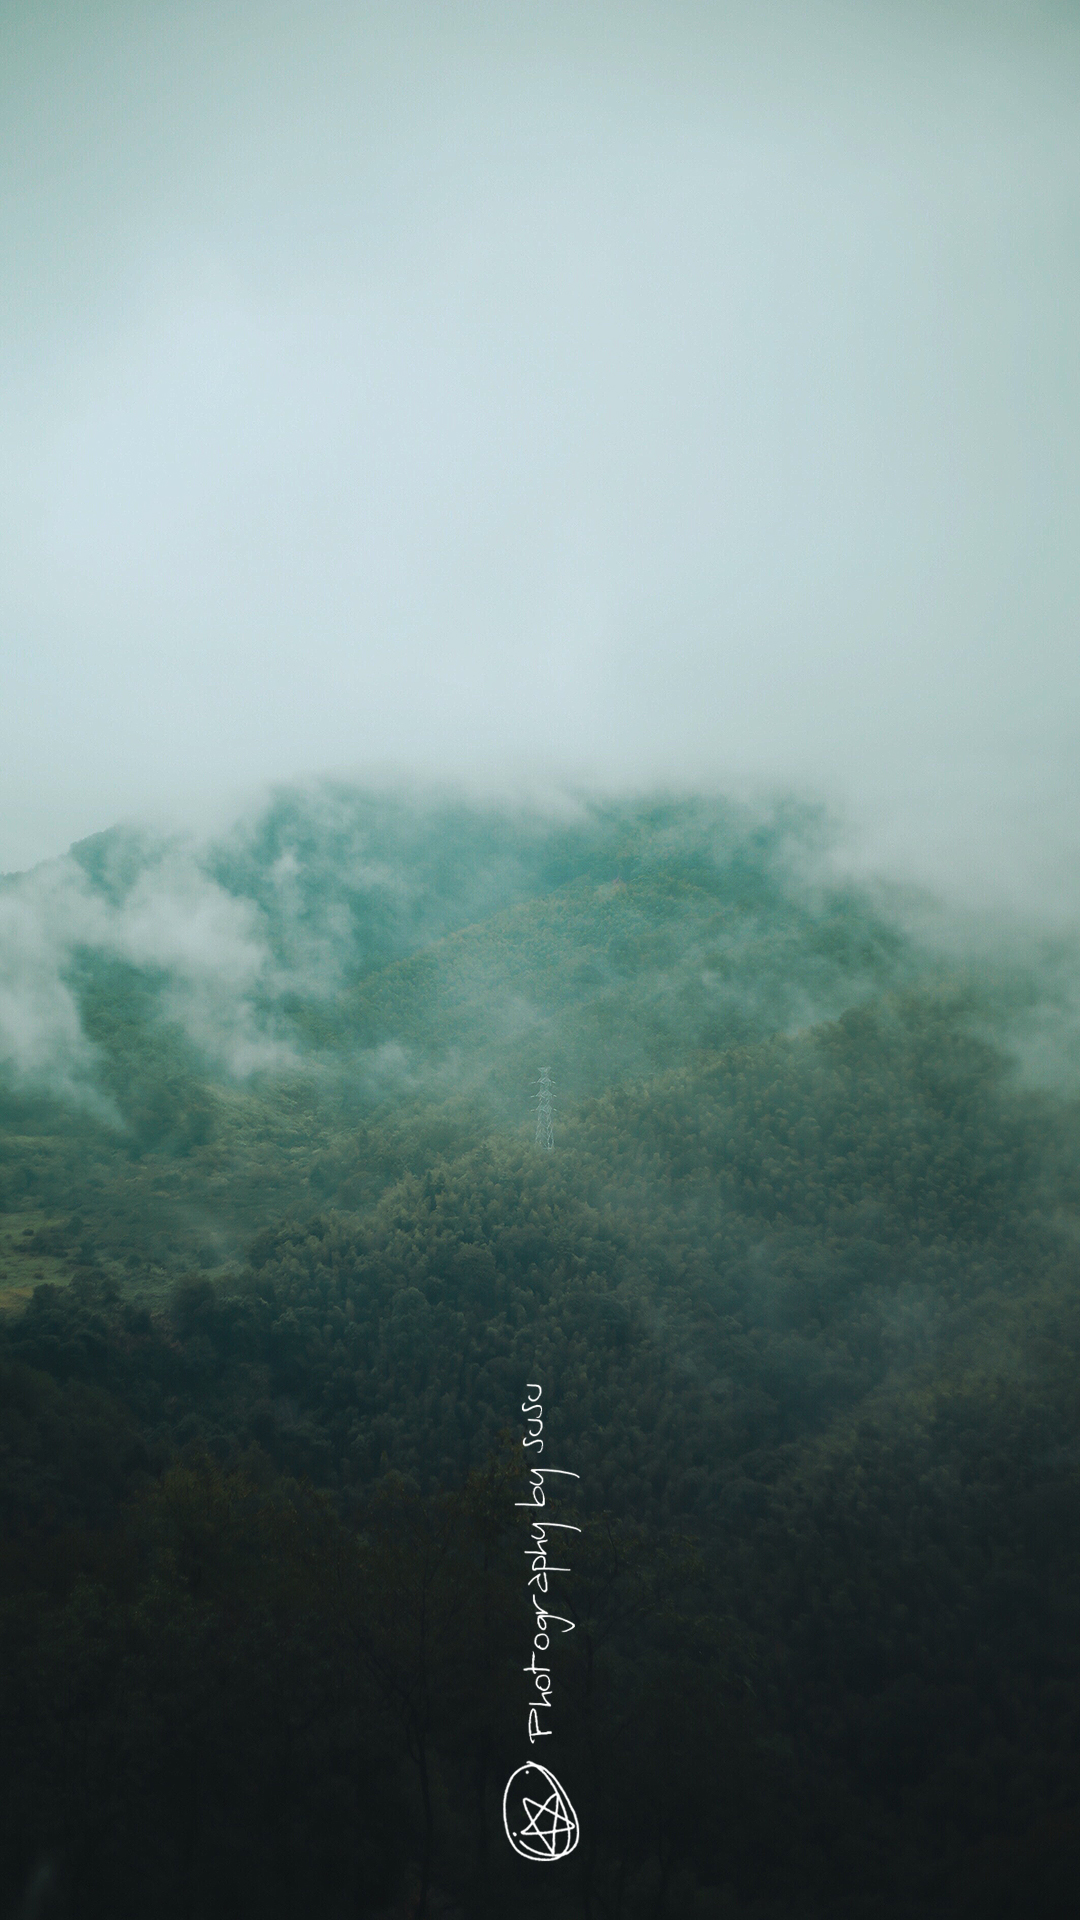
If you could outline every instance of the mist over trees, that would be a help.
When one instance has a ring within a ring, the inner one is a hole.
[[[0,1645],[5,1701],[0,1879],[9,1910],[68,1916],[532,1915],[773,1920],[1071,1913],[1080,1856],[1078,1103],[1018,1065],[1017,1037],[1051,1016],[1062,968],[949,959],[914,936],[896,909],[833,875],[826,822],[810,809],[670,798],[567,805],[560,816],[327,789],[287,793],[212,846],[113,832],[0,887],[5,966],[0,1134]],[[505,1846],[497,1807],[522,1752],[521,1401],[526,1380],[543,1381],[553,1459],[577,1472],[564,1611],[578,1624],[559,1651],[558,1767],[582,1818],[582,1844],[566,1864],[537,1875]],[[536,1150],[530,1102],[543,1064],[558,1089],[554,1151]]]

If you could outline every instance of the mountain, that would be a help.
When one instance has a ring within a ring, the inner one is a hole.
[[[933,1916],[1070,1912],[1077,1850],[1080,1594],[1073,1514],[1080,1486],[1079,1102],[1026,1080],[1012,1048],[1016,1013],[1040,1008],[1040,975],[935,957],[865,893],[831,882],[818,818],[696,800],[584,805],[556,820],[334,791],[278,797],[264,817],[208,849],[104,835],[57,866],[4,883],[12,950],[41,960],[37,1053],[15,1023],[2,1111],[0,1506],[4,1521],[0,1657],[10,1712],[0,1819],[0,1864],[13,1906],[38,1871],[53,1913],[468,1915]],[[552,1650],[555,1767],[582,1819],[582,1847],[548,1879],[521,1867],[500,1836],[500,1793],[524,1750],[528,1622],[522,1396],[530,1380],[543,1387],[545,1463],[580,1476],[556,1506],[570,1542],[552,1579],[566,1629]],[[557,1086],[553,1151],[534,1144],[532,1099],[542,1064]]]
[[[539,1065],[552,1066],[560,1102],[572,1102],[675,1064],[691,1053],[806,1025],[915,974],[905,938],[848,887],[825,888],[811,877],[821,822],[791,807],[767,816],[707,801],[582,806],[569,820],[415,805],[334,791],[282,797],[225,842],[194,850],[120,831],[78,845],[67,861],[6,883],[8,910],[35,927],[23,978],[16,971],[8,1030],[34,1034],[38,1053],[23,1066],[13,1041],[0,1091],[5,1146],[0,1193],[17,1226],[2,1272],[9,1297],[23,1298],[32,1279],[61,1277],[54,1263],[97,1257],[116,1278],[135,1270],[151,1281],[190,1263],[217,1269],[273,1211],[369,1199],[388,1178],[451,1144],[526,1126]]]

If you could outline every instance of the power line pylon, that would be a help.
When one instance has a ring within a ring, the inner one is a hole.
[[[537,1112],[535,1142],[537,1147],[546,1151],[553,1151],[553,1100],[550,1070],[547,1066],[540,1071],[537,1099]]]

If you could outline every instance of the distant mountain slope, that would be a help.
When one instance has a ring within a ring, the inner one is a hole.
[[[816,876],[819,821],[803,810],[759,814],[715,801],[609,803],[564,820],[336,794],[278,797],[264,820],[196,856],[118,832],[81,845],[72,860],[6,886],[12,951],[24,941],[11,1018],[63,1016],[56,1037],[73,1056],[67,1076],[0,1073],[0,1205],[18,1227],[0,1237],[0,1300],[22,1303],[35,1283],[97,1270],[126,1287],[192,1268],[217,1272],[238,1258],[255,1231],[287,1215],[303,1220],[328,1204],[361,1214],[399,1177],[490,1140],[528,1136],[538,1067],[553,1068],[560,1135],[582,1103],[696,1064],[700,1057],[805,1029],[892,993],[933,991],[947,976],[856,889],[824,886]]]
[[[26,1216],[0,1274],[12,1299],[22,1299],[34,1274],[20,1250],[73,1267],[98,1260],[120,1280],[133,1270],[222,1265],[267,1218],[310,1210],[334,1196],[360,1207],[405,1168],[527,1121],[538,1065],[551,1064],[562,1106],[687,1060],[696,1052],[807,1025],[918,974],[924,963],[864,898],[814,882],[821,823],[811,810],[782,806],[769,813],[705,799],[582,804],[560,816],[362,795],[341,788],[277,796],[262,816],[201,850],[120,829],[79,844],[69,859],[3,883],[0,944],[8,977],[9,1064],[0,1074],[0,1203]]]
[[[573,1098],[674,1062],[693,1050],[760,1036],[832,1014],[914,970],[900,937],[849,894],[837,892],[813,907],[771,889],[756,900],[730,900],[720,872],[707,885],[657,869],[624,881],[578,880],[544,898],[504,911],[370,977],[342,1001],[338,1017],[341,1041],[372,1050],[398,1046],[406,1069],[442,1068],[444,1083],[455,1070],[469,1084],[491,1075],[505,1110],[542,1060],[554,1066],[561,1089]]]

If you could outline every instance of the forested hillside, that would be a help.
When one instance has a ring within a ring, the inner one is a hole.
[[[0,888],[8,928],[39,961],[33,1031],[17,967],[2,1119],[0,1413],[5,1725],[0,1841],[9,1911],[78,1916],[386,1915],[753,1916],[757,1920],[1071,1913],[1080,1858],[1080,1104],[1018,1074],[1006,1015],[1038,1004],[1039,979],[949,963],[920,949],[883,906],[828,878],[820,821],[792,808],[765,815],[713,802],[584,807],[558,821],[333,793],[282,797],[257,822],[197,855],[116,833]],[[578,1473],[562,1610],[578,1624],[558,1651],[558,1767],[582,1818],[580,1849],[546,1874],[518,1863],[501,1834],[501,1786],[523,1756],[522,1391],[542,1381],[551,1460]],[[552,1067],[557,1096],[553,1152],[534,1145],[531,1106],[540,1065]]]

